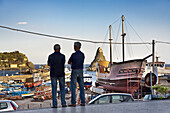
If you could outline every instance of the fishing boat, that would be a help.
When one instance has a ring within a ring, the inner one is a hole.
[[[92,79],[91,81],[92,77],[92,76],[88,74],[83,74],[84,83],[84,87],[88,89],[89,88],[92,86]],[[67,75],[65,75],[65,81],[68,88],[70,88],[71,76],[71,74]]]
[[[26,94],[21,94],[22,98],[30,97],[34,96],[34,93],[30,93]]]
[[[70,83],[71,73],[71,72],[68,67],[65,67],[65,81],[66,83]]]
[[[159,61],[159,57],[156,57],[156,62],[154,62],[155,72],[158,76],[159,78],[159,76],[170,75],[170,68],[169,68],[165,66],[165,62],[161,61]],[[148,62],[146,65],[144,76],[151,71],[152,71],[153,65],[153,63],[152,62]]]
[[[97,87],[98,86],[103,87],[103,89],[115,92],[129,93],[132,94],[140,88],[141,79],[143,74],[145,70],[146,63],[147,63],[146,59],[152,56],[152,54],[147,56],[147,57],[140,59],[136,59],[125,61],[124,60],[124,38],[126,34],[125,32],[124,34],[124,16],[122,16],[122,35],[123,60],[122,62],[112,62],[112,48],[111,43],[112,45],[111,38],[111,25],[109,26],[110,30],[110,62],[108,61],[102,61],[97,63],[96,70],[97,79],[95,83]]]
[[[18,87],[23,88],[24,87],[24,83],[13,83],[8,86],[13,87]]]
[[[159,61],[159,57],[156,57],[156,62],[154,62],[154,67],[155,67],[154,71],[155,69],[155,74],[157,78],[156,84],[163,85],[169,87],[170,87],[170,67],[166,67],[165,64],[166,66],[165,62],[161,61]],[[143,78],[149,73],[153,70],[153,62],[148,62],[146,65],[144,75],[143,73]]]
[[[34,82],[25,82],[24,85],[25,87],[30,88],[34,88],[40,86],[42,84],[42,80]]]
[[[42,83],[42,79],[41,81],[38,77],[38,79],[35,77],[29,77],[31,78],[26,78],[26,82],[24,84],[25,87],[30,88],[34,88],[40,86]]]
[[[89,88],[92,86],[92,79],[91,81],[92,77],[92,76],[88,74],[84,74],[83,76],[84,80],[84,87],[88,89]]]

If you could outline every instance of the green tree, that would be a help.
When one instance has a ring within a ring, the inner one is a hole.
[[[166,97],[167,92],[168,88],[169,87],[163,86],[159,86],[161,85],[157,86],[155,86],[151,87],[155,90],[156,90],[157,94],[156,92],[157,96],[158,98],[158,93],[160,93]]]
[[[152,89],[156,90],[156,93],[158,99],[158,95],[159,91],[158,89],[162,86],[153,86]]]

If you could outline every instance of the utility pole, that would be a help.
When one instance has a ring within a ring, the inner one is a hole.
[[[110,67],[112,64],[112,43],[111,34],[111,30],[112,28],[110,24],[109,29],[110,33],[109,37],[110,35],[110,40],[109,38],[110,42]]]
[[[123,63],[125,58],[124,47],[124,38],[126,34],[125,32],[124,34],[124,15],[122,15],[122,36],[121,34],[122,38],[122,49],[123,61]]]
[[[155,40],[152,40],[152,56],[153,54],[152,59],[152,64],[153,64],[152,68],[152,72],[154,75],[155,71]],[[151,99],[152,97],[152,96],[154,93],[152,89],[152,74],[150,80],[151,78]]]
[[[152,62],[153,66],[152,69],[153,74],[155,71],[155,40],[152,40],[152,55],[153,53]]]
[[[152,99],[153,92],[152,87],[152,72],[150,70],[150,84],[151,96],[151,101]]]

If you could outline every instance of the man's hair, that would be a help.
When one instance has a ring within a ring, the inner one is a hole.
[[[54,50],[58,50],[61,49],[59,44],[55,44],[54,46]]]
[[[79,42],[75,42],[74,45],[75,46],[79,48],[80,50],[81,46],[81,43]]]

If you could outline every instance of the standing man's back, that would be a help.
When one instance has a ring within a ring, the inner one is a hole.
[[[52,89],[52,93],[53,107],[51,108],[57,108],[57,100],[56,96],[57,92],[57,80],[59,80],[60,90],[61,97],[61,101],[62,107],[68,107],[66,106],[65,95],[65,76],[64,67],[65,61],[65,57],[64,55],[60,53],[60,46],[61,45],[57,44],[55,45],[54,46],[54,54],[53,52],[50,56],[49,54],[48,60],[48,64],[50,67],[50,74]]]
[[[52,53],[49,57],[48,63],[50,66],[50,76],[55,77],[64,76],[65,75],[64,71],[65,57],[64,55],[59,52],[56,52]]]

